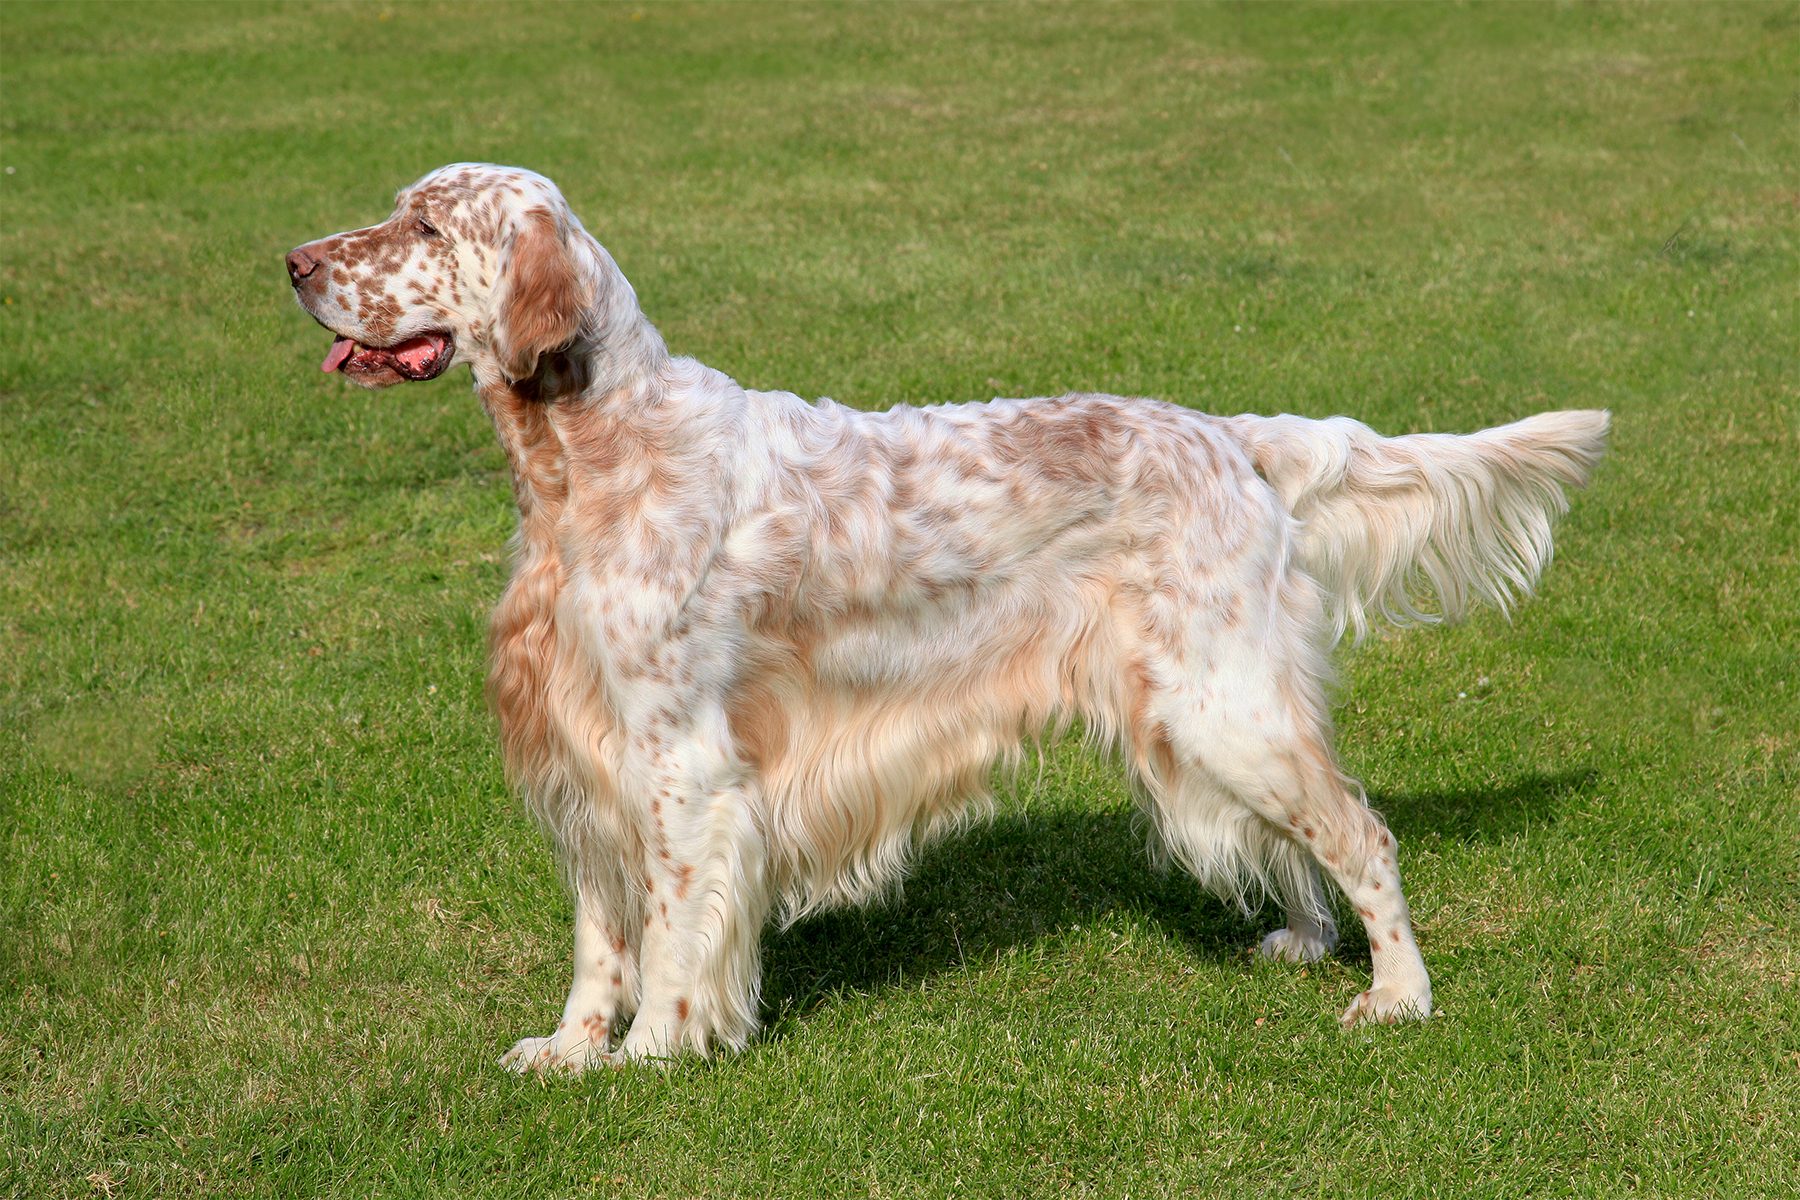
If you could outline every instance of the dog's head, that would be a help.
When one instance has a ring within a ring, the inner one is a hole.
[[[287,270],[300,306],[336,337],[321,366],[371,388],[438,377],[455,364],[469,363],[482,376],[517,381],[532,377],[540,358],[579,338],[595,302],[597,246],[587,237],[554,184],[531,171],[483,164],[454,164],[435,171],[399,193],[393,214],[381,223],[308,242],[287,254]]]

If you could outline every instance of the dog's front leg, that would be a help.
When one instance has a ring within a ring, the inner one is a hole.
[[[608,1059],[614,1033],[636,1010],[640,986],[637,939],[631,937],[636,923],[626,914],[605,915],[590,889],[578,888],[575,907],[575,944],[573,981],[561,1020],[552,1036],[521,1038],[500,1060],[502,1065],[519,1072],[557,1068],[580,1070]]]
[[[741,1048],[757,1028],[760,997],[760,936],[770,908],[766,845],[753,781],[693,771],[692,765],[718,759],[707,745],[672,743],[656,756],[644,879],[645,908],[641,941],[642,999],[619,1054],[626,1059],[664,1059],[688,1050],[704,1054],[717,1047]]]

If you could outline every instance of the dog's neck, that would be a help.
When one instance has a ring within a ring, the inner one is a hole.
[[[584,234],[577,244],[577,258],[592,298],[573,341],[538,357],[532,376],[514,381],[478,364],[475,389],[491,419],[511,469],[515,497],[526,531],[538,523],[553,524],[569,496],[572,475],[590,475],[606,456],[606,443],[593,435],[603,427],[619,431],[661,404],[671,363],[663,338],[643,314],[631,286],[605,249]]]
[[[566,496],[566,471],[560,445],[551,427],[546,402],[540,399],[534,379],[520,382],[498,381],[477,384],[476,391],[492,422],[511,473],[515,501],[525,524],[559,511]]]

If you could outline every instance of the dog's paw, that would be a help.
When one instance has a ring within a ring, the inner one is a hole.
[[[554,1053],[555,1037],[529,1037],[518,1040],[498,1061],[499,1065],[516,1073],[523,1073],[549,1065]]]
[[[1274,962],[1306,963],[1316,962],[1330,953],[1335,944],[1335,939],[1329,935],[1310,935],[1285,927],[1269,934],[1262,940],[1257,952],[1260,958]]]
[[[1431,999],[1429,989],[1422,992],[1415,989],[1390,984],[1376,986],[1359,994],[1339,1019],[1345,1028],[1367,1023],[1391,1024],[1396,1022],[1428,1019],[1431,1014]]]
[[[547,1037],[529,1037],[520,1039],[498,1061],[501,1067],[519,1074],[534,1072],[560,1071],[574,1073],[591,1067],[610,1064],[616,1060],[605,1046],[584,1038],[565,1040],[560,1032]]]

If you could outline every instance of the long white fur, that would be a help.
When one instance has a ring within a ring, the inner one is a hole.
[[[1459,619],[1477,599],[1505,612],[1531,592],[1552,558],[1552,522],[1568,508],[1563,488],[1583,486],[1604,452],[1609,417],[1605,411],[1548,412],[1471,435],[1422,434],[1385,438],[1348,416],[1316,421],[1290,415],[1234,419],[1260,471],[1302,526],[1297,546],[1301,564],[1325,586],[1332,622],[1340,637],[1347,626],[1360,641],[1376,618],[1399,624]]]

